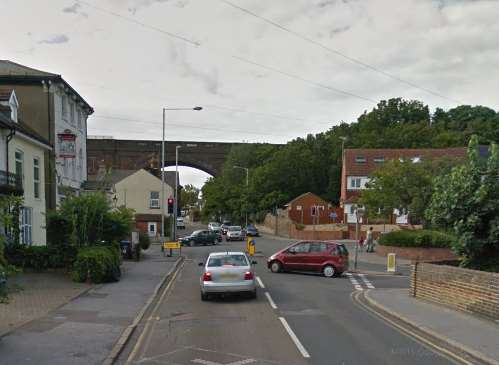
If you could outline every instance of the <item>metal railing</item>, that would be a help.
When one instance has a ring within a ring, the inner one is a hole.
[[[6,171],[0,170],[0,190],[2,191],[17,192],[21,192],[23,191],[22,180],[21,176],[17,175],[18,174],[8,172]]]

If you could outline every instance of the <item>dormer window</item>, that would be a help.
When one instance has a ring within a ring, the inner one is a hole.
[[[367,161],[366,157],[364,156],[356,156],[355,161],[357,163],[366,163]]]
[[[6,89],[8,90],[0,90],[0,105],[5,106],[3,107],[8,107],[8,110],[10,110],[10,118],[13,122],[17,123],[18,121],[18,112],[19,104],[14,90],[10,90]]]

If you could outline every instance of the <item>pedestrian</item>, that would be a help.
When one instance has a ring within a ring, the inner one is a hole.
[[[373,227],[370,227],[367,233],[366,240],[367,247],[366,252],[374,252],[374,244],[373,231]]]

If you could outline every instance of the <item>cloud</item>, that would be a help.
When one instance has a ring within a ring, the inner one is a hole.
[[[60,44],[67,43],[69,40],[68,36],[67,36],[64,34],[58,34],[48,37],[50,38],[44,39],[38,42],[40,44],[51,44],[49,45],[56,44]]]
[[[63,8],[63,12],[68,13],[76,14],[86,18],[88,18],[88,14],[80,10],[81,6],[79,3],[75,3],[71,6]]]

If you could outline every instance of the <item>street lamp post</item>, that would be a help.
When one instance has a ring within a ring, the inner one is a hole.
[[[247,168],[239,166],[232,166],[234,167],[232,168],[245,170],[246,174],[246,202],[245,217],[246,229],[248,226],[248,198],[249,180],[249,168]]]
[[[356,238],[355,249],[354,268],[355,272],[357,269],[358,256],[359,244],[359,221],[362,217],[363,216],[365,211],[363,208],[357,207],[355,211],[356,217]]]
[[[177,229],[176,224],[177,220],[178,208],[178,156],[178,152],[181,147],[182,146],[176,146],[175,165],[176,166],[175,173],[175,182],[174,203],[174,213],[173,234],[173,240],[175,241],[177,238]]]
[[[163,107],[162,110],[163,114],[162,123],[162,147],[161,170],[161,236],[162,244],[164,241],[164,231],[165,223],[164,225],[165,209],[165,201],[166,203],[165,194],[165,174],[164,170],[165,164],[165,127],[166,111],[177,111],[186,110],[184,111],[191,110],[198,111],[202,110],[202,107],[197,106],[192,108],[167,108]],[[175,226],[176,228],[176,222],[174,222]]]

